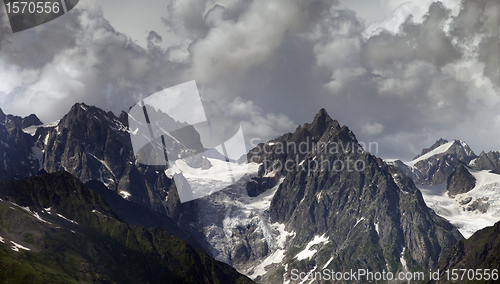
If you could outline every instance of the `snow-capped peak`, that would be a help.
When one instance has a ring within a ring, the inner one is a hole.
[[[425,160],[433,156],[446,152],[455,142],[456,141],[451,141],[453,142],[448,142],[440,146],[413,160],[409,162],[406,162],[407,165],[412,166],[413,166],[420,161]]]

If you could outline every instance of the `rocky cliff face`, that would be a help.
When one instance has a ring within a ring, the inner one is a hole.
[[[0,136],[6,143],[0,143],[0,154],[4,151],[2,163],[5,167],[7,173],[12,176],[34,176],[42,167],[44,172],[56,172],[62,170],[66,170],[83,182],[95,185],[100,183],[113,193],[106,194],[107,200],[113,205],[120,204],[122,210],[117,211],[129,221],[134,220],[136,224],[147,226],[153,224],[146,218],[138,219],[133,214],[144,215],[144,210],[152,210],[157,212],[161,215],[151,219],[158,219],[172,217],[175,223],[191,224],[196,221],[196,205],[192,203],[180,204],[175,185],[164,173],[166,166],[149,166],[138,163],[135,158],[130,139],[130,131],[127,124],[128,116],[123,112],[118,118],[114,114],[82,103],[74,105],[66,115],[60,120],[51,124],[25,128],[23,132],[19,123],[9,122],[6,127],[0,123],[0,131],[5,130]],[[131,206],[127,210],[123,209],[123,203],[116,202],[116,196],[141,206]],[[187,239],[193,244],[202,242],[202,240],[193,241],[192,237]],[[155,225],[165,227],[165,222],[154,222]],[[23,120],[16,117],[15,121]],[[137,208],[144,208],[136,212]]]
[[[39,124],[41,123],[34,114],[24,118],[11,115],[5,115],[0,108],[0,168],[5,170],[14,176],[21,177],[25,177],[34,175],[41,169],[39,161],[41,158],[42,153],[40,149],[34,146],[35,140],[32,136],[23,132],[22,129],[29,126]]]
[[[487,153],[486,154],[483,150],[478,157],[470,162],[470,166],[477,170],[494,170],[499,167],[500,167],[500,152],[496,151],[491,151]]]
[[[473,189],[476,183],[476,179],[470,173],[463,164],[459,164],[455,170],[450,174],[448,178],[447,185],[448,194],[453,197],[457,194],[466,193]]]
[[[48,173],[64,169],[77,177],[84,182],[95,180],[101,181],[106,187],[130,201],[141,204],[156,211],[165,214],[175,213],[175,207],[180,205],[174,195],[175,185],[164,174],[165,166],[150,166],[141,164],[136,161],[132,147],[128,125],[128,118],[126,113],[122,113],[119,118],[110,112],[105,112],[97,108],[83,104],[76,104],[71,109],[59,122],[56,127],[50,129],[42,146],[44,151],[43,167]]]

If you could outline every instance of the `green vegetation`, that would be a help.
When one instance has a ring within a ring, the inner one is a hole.
[[[184,241],[159,228],[146,229],[141,226],[129,225],[121,221],[109,208],[102,198],[79,182],[76,178],[65,172],[61,172],[17,181],[0,181],[0,197],[5,201],[0,202],[0,234],[6,243],[0,243],[0,283],[176,283],[252,283],[252,281],[224,263],[216,261],[201,251],[194,249]],[[13,205],[6,199],[37,213],[50,223],[42,222],[26,211]],[[10,248],[11,240],[31,249],[15,251]],[[56,215],[56,212],[70,220],[75,220],[76,224]],[[51,207],[50,214],[42,209]]]

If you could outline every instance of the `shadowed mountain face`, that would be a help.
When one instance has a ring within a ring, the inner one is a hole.
[[[449,278],[454,268],[459,275],[458,280],[453,283],[498,283],[500,260],[500,222],[497,222],[494,226],[485,228],[477,232],[468,239],[460,241],[453,246],[444,251],[435,270],[439,269],[440,273],[440,281],[429,281],[426,283],[448,283],[446,276],[445,271],[449,269]],[[466,269],[466,271],[472,270],[474,275],[468,274],[462,280],[462,271],[459,269]]]
[[[0,181],[0,210],[1,214],[0,231],[0,260],[3,268],[0,277],[0,282],[11,283],[183,283],[251,283],[251,281],[226,264],[214,260],[204,253],[191,247],[184,241],[158,228],[147,229],[143,227],[124,223],[107,205],[101,197],[67,172],[61,172],[13,181],[9,180]]]
[[[463,164],[459,164],[455,170],[448,176],[447,186],[448,194],[451,196],[456,196],[454,195],[468,192],[473,189],[476,183],[476,179],[470,173]]]
[[[14,176],[28,176],[36,174],[41,168],[37,157],[41,158],[42,152],[37,148],[33,148],[35,140],[35,138],[23,132],[22,129],[33,125],[42,124],[34,114],[24,118],[17,116],[5,115],[0,108],[0,170],[2,169]]]

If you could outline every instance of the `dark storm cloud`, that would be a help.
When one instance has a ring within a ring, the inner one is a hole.
[[[375,68],[389,68],[396,64],[407,64],[419,60],[428,62],[438,67],[451,63],[461,58],[462,54],[458,47],[452,44],[452,39],[440,28],[449,17],[450,11],[447,11],[441,3],[434,3],[430,6],[428,14],[425,17],[424,22],[420,24],[414,24],[411,20],[411,16],[400,28],[400,34],[394,35],[387,32],[373,36],[367,41],[364,53],[369,63]]]

